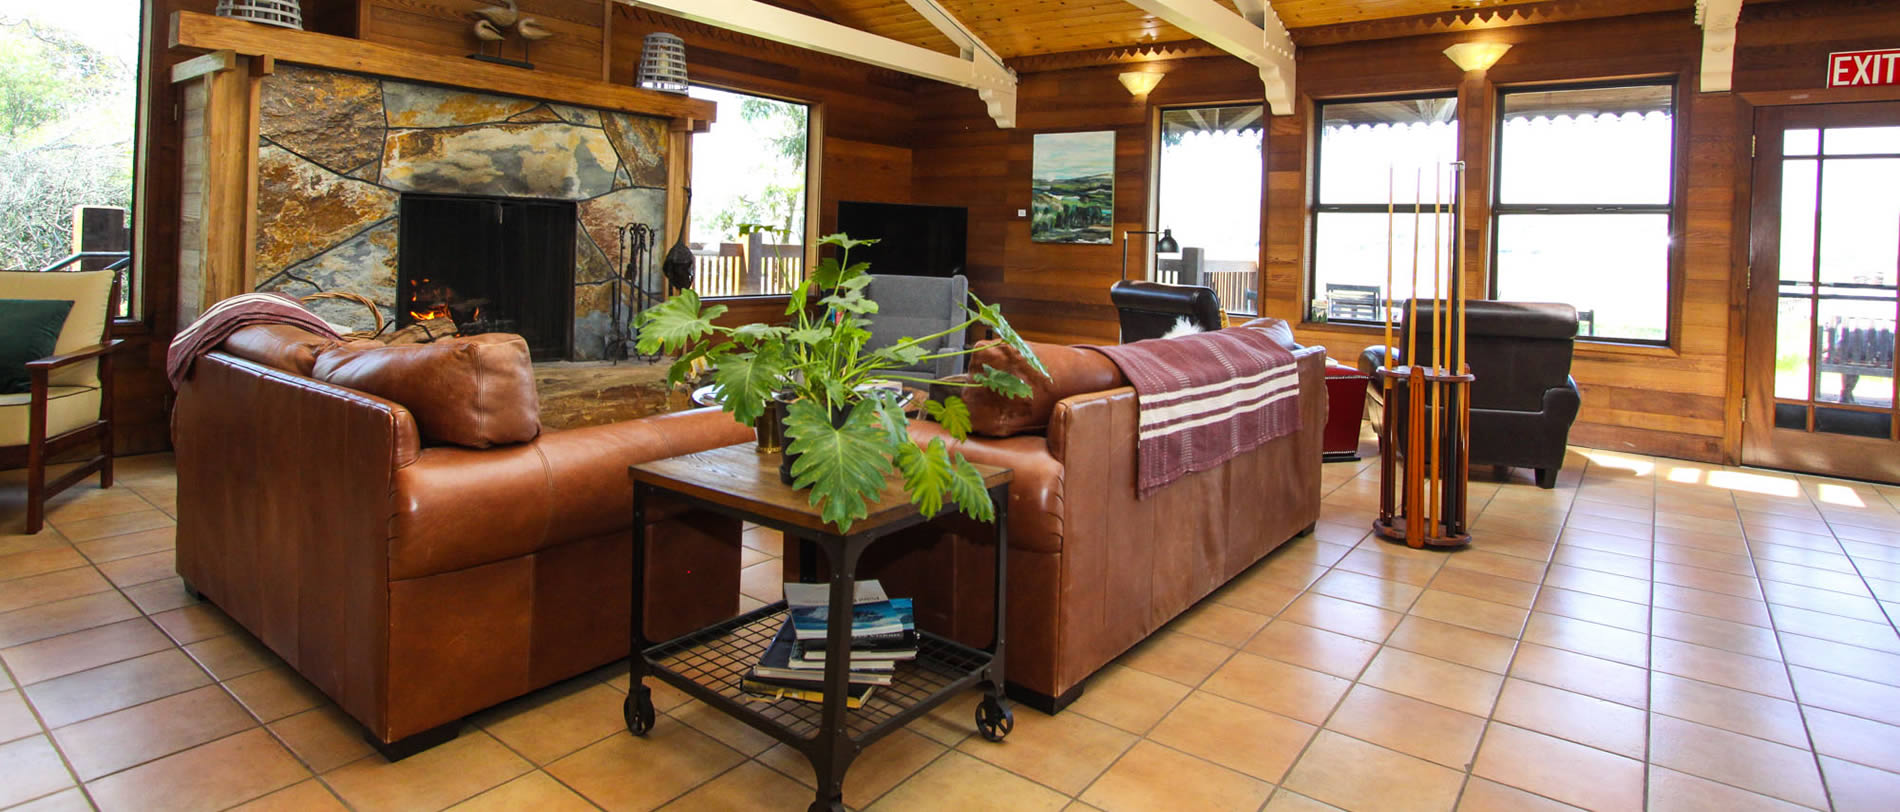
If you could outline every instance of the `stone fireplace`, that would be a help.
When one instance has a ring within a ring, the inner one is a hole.
[[[638,222],[666,236],[676,227],[666,222],[668,120],[281,63],[263,80],[259,99],[255,254],[250,285],[299,297],[318,292],[350,292],[367,298],[397,327],[415,319],[398,277],[403,267],[448,267],[496,277],[469,299],[487,299],[488,325],[502,330],[526,317],[557,322],[533,340],[537,359],[603,360],[615,335],[612,318],[621,228]],[[504,241],[502,227],[475,219],[458,241],[454,229],[418,229],[405,222],[416,200],[464,199],[497,201],[521,217],[570,218],[571,252],[528,238]],[[356,331],[373,328],[374,318],[361,304],[325,298],[311,308],[329,321]],[[542,291],[533,305],[503,300],[519,291]],[[564,300],[552,308],[545,301],[550,284]],[[489,260],[478,273],[470,265]]]

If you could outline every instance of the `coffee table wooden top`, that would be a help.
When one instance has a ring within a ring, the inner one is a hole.
[[[793,489],[779,479],[780,454],[757,452],[755,443],[743,443],[712,450],[633,465],[629,470],[635,481],[688,495],[708,502],[756,514],[799,527],[836,535],[837,529],[822,519],[819,508],[810,504],[810,491]],[[870,506],[868,516],[850,525],[853,534],[871,531],[917,513],[902,485],[901,478],[891,476],[877,502]],[[983,475],[985,486],[992,488],[1013,481],[1013,470],[980,464],[974,466]],[[945,511],[954,511],[954,505],[946,503]]]

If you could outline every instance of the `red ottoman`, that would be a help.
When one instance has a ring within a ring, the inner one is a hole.
[[[1329,402],[1328,417],[1322,440],[1323,461],[1358,461],[1358,450],[1368,377],[1357,369],[1328,359],[1325,374]]]

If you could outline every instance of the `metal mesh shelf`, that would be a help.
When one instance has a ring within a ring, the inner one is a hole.
[[[761,608],[672,641],[649,647],[644,654],[650,665],[693,682],[739,704],[791,736],[806,739],[815,738],[821,726],[822,704],[791,699],[770,700],[745,692],[740,682],[769,646],[787,617],[783,601]],[[863,740],[883,725],[905,721],[909,712],[955,687],[959,682],[970,683],[989,663],[992,655],[920,631],[918,658],[897,663],[891,686],[877,686],[861,708],[846,711],[846,729],[853,739]]]

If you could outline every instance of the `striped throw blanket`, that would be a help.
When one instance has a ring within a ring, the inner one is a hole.
[[[168,349],[167,374],[171,384],[176,390],[189,375],[193,363],[197,358],[221,345],[232,333],[244,327],[259,324],[285,324],[295,326],[334,340],[342,340],[332,327],[289,296],[279,293],[267,292],[243,294],[219,301],[173,339]]]
[[[1138,494],[1143,497],[1186,474],[1212,469],[1238,455],[1300,428],[1298,369],[1292,353],[1259,329],[1236,328],[1172,338],[1140,341],[1125,345],[1093,347],[1114,361],[1138,393]]]

